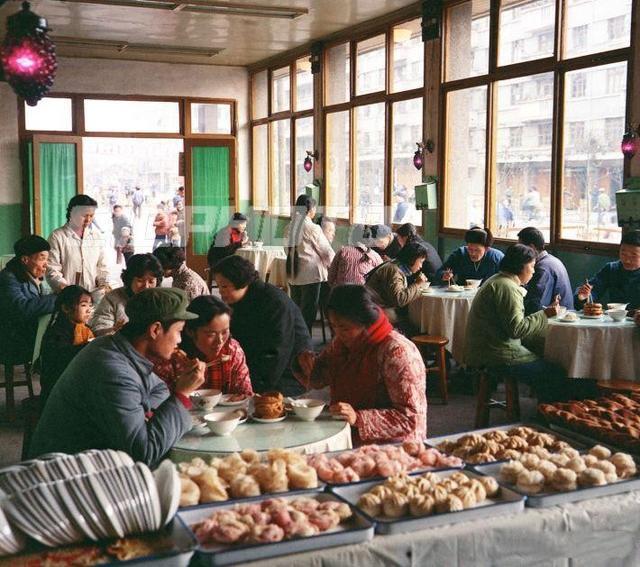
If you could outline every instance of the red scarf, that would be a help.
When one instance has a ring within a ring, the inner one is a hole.
[[[380,344],[386,340],[393,328],[383,310],[379,308],[379,317],[362,335],[354,344],[348,346],[336,339],[336,351],[331,364],[332,379],[331,384],[331,404],[342,402],[350,403],[356,410],[376,408],[378,388],[378,372],[377,351]]]

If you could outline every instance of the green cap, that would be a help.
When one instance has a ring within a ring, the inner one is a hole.
[[[130,298],[126,306],[125,311],[131,322],[134,323],[141,322],[150,324],[157,321],[164,322],[175,320],[187,320],[199,318],[197,315],[186,310],[189,304],[188,295],[182,290],[174,288],[151,288],[142,291]]]

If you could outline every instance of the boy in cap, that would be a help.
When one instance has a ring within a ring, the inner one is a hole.
[[[126,451],[134,460],[156,465],[170,449],[192,426],[189,395],[203,383],[205,364],[199,361],[176,381],[174,394],[170,393],[166,385],[152,370],[153,366],[147,356],[169,359],[180,342],[184,321],[198,317],[187,311],[188,302],[186,294],[181,290],[170,288],[151,288],[134,295],[127,304],[126,311],[129,321],[117,334],[97,338],[77,355],[62,374],[53,388],[33,437],[29,453],[34,456],[50,452],[75,453],[89,449],[113,449]]]

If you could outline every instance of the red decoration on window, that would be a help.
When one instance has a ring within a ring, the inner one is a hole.
[[[636,153],[638,148],[639,142],[638,133],[632,128],[634,127],[629,127],[625,133],[622,140],[621,145],[621,150],[623,154],[626,158],[631,159]]]

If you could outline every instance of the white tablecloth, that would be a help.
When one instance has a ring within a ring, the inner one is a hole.
[[[447,288],[430,288],[429,292],[425,293],[409,304],[409,315],[411,322],[419,328],[421,333],[444,336],[450,340],[447,349],[458,363],[463,363],[464,348],[467,320],[475,292],[464,292],[456,293],[444,291]]]
[[[553,319],[549,320],[549,329],[545,344],[545,359],[558,364],[567,370],[569,376],[575,378],[590,378],[606,380],[611,379],[640,381],[640,330],[630,319],[617,324],[606,317],[601,320],[580,319],[572,323],[559,322]]]
[[[269,275],[269,283],[278,287],[288,290],[288,281],[286,271],[286,257],[284,258],[275,258],[271,264]]]
[[[640,491],[620,495],[595,499],[543,509],[527,509],[521,514],[467,522],[392,536],[375,536],[373,541],[364,544],[338,547],[251,563],[271,567],[309,566],[320,567],[341,567],[347,565],[354,567],[445,566],[480,567],[489,566],[512,567],[530,566],[559,567],[637,567],[640,563]]]
[[[286,254],[282,246],[264,246],[260,248],[250,247],[239,248],[235,253],[253,263],[260,276],[263,281],[267,281],[267,275],[275,258],[286,258]]]

